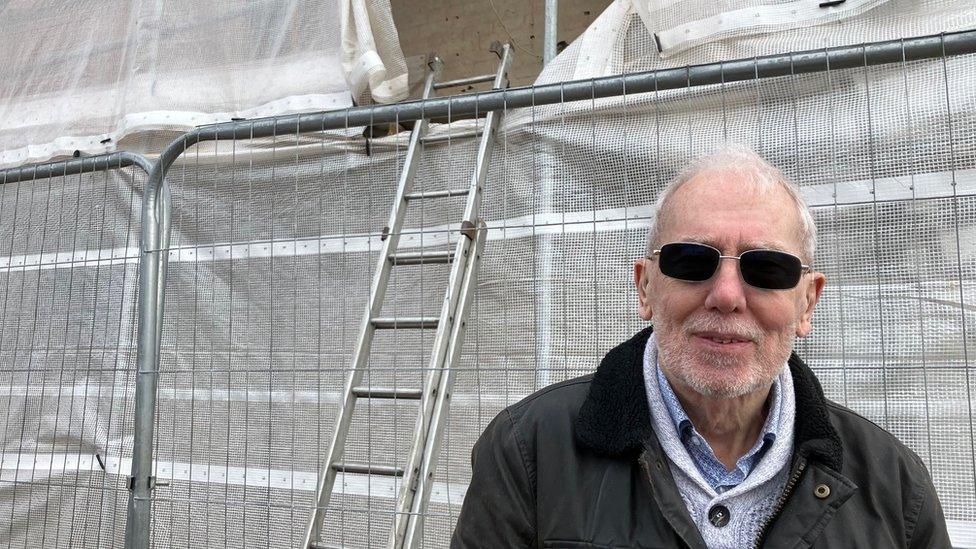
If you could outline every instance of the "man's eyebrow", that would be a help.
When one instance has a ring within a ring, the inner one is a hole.
[[[739,251],[744,251],[756,249],[765,249],[783,251],[790,253],[789,246],[783,242],[759,240],[749,241],[741,246]],[[721,250],[721,243],[717,242],[714,238],[702,235],[686,234],[678,238],[675,242],[684,242],[704,244]]]
[[[713,245],[714,241],[710,238],[705,236],[695,235],[684,235],[676,241],[683,242],[699,243],[702,244]]]
[[[709,238],[704,236],[694,235],[683,235],[668,242],[661,242],[658,247],[659,248],[664,244],[681,242],[688,243],[694,243],[703,244],[715,247],[713,241]]]
[[[789,247],[785,243],[781,242],[764,241],[760,240],[761,241],[750,241],[742,250],[751,249],[764,249],[784,251],[789,252]]]

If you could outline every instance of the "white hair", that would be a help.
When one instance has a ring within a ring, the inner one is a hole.
[[[809,208],[801,196],[799,187],[784,176],[781,171],[767,162],[747,146],[738,144],[726,144],[709,153],[695,159],[674,178],[667,185],[659,196],[654,209],[655,214],[647,241],[647,256],[656,248],[661,231],[661,221],[671,198],[680,187],[699,174],[708,171],[718,171],[733,174],[751,182],[760,193],[765,194],[778,187],[784,189],[795,204],[801,227],[802,255],[801,259],[808,265],[812,262],[815,254],[817,233],[815,224]]]

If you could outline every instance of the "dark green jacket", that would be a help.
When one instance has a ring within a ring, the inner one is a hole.
[[[706,548],[682,500],[651,424],[643,378],[643,354],[650,327],[609,352],[594,374],[552,385],[501,411],[478,440],[472,452],[473,474],[451,543],[453,548],[572,547]],[[778,511],[764,529],[762,548],[935,548],[950,547],[944,516],[929,474],[919,457],[886,431],[852,411],[826,399],[812,371],[794,354],[789,361],[796,394],[795,440],[790,481]]]

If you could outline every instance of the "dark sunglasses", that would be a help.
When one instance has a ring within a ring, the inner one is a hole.
[[[722,259],[734,259],[739,261],[739,267],[744,281],[754,287],[764,289],[789,289],[795,287],[799,282],[801,275],[812,270],[811,266],[803,265],[798,257],[785,252],[764,249],[748,250],[737,256],[724,256],[719,250],[707,245],[696,243],[670,243],[653,252],[649,259],[657,256],[660,270],[665,275],[677,279],[696,282],[710,279],[716,272]]]

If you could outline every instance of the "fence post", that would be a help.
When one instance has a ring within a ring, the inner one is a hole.
[[[151,498],[155,483],[152,452],[160,346],[164,305],[164,294],[170,231],[170,192],[164,177],[165,168],[160,169],[161,159],[151,169],[142,207],[142,231],[139,262],[139,284],[136,399],[132,467],[128,484],[130,492],[127,514],[125,541],[125,548],[148,548],[150,537]]]

